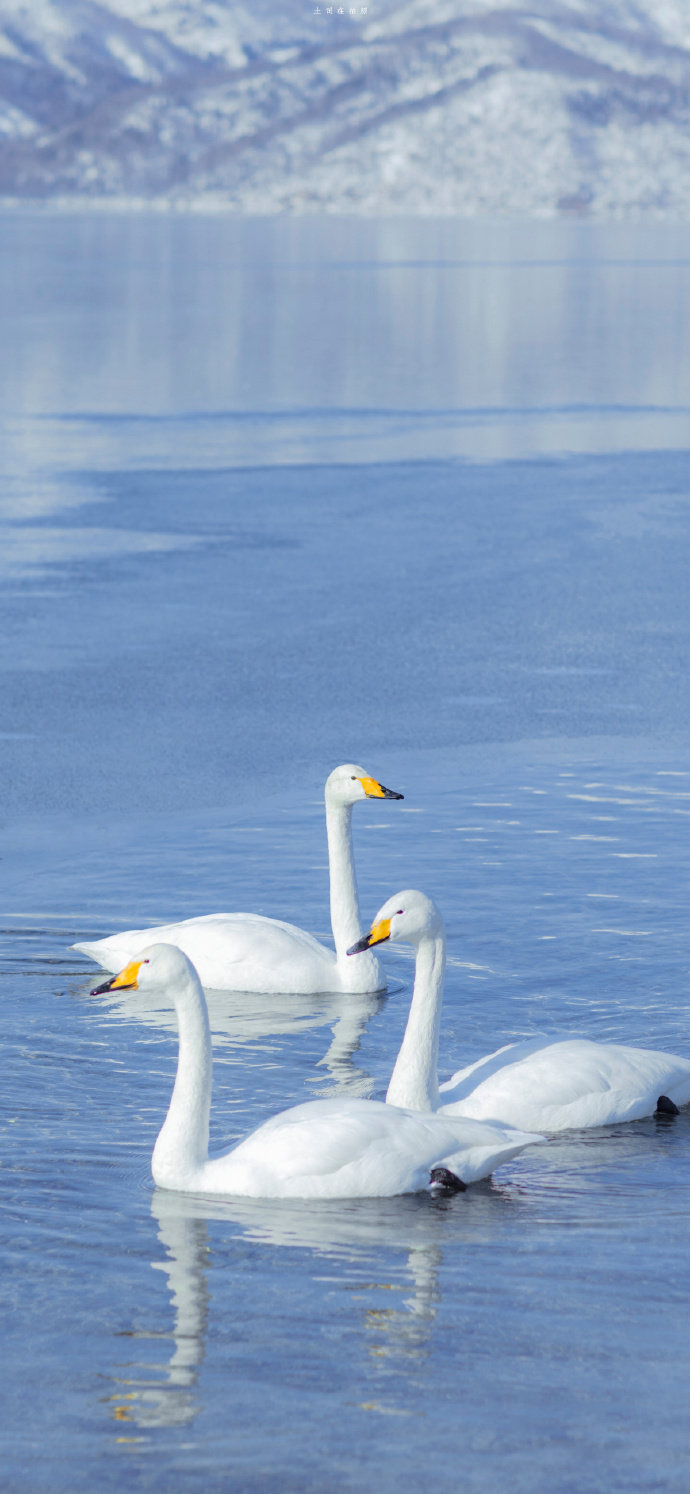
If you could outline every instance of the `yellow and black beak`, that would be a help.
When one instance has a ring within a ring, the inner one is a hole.
[[[363,777],[359,780],[367,797],[401,800],[405,797],[402,794],[387,788],[372,778],[368,777]]]
[[[102,994],[116,989],[129,990],[138,988],[137,975],[144,961],[132,961],[118,974],[91,991],[91,995]]]
[[[384,919],[373,925],[369,933],[363,936],[346,952],[349,956],[366,950],[390,938],[391,919]]]

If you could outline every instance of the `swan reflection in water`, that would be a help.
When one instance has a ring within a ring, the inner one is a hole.
[[[260,1250],[303,1250],[309,1252],[329,1287],[343,1293],[352,1305],[369,1365],[422,1362],[431,1350],[436,1320],[443,1318],[443,1265],[446,1258],[452,1281],[462,1248],[514,1242],[518,1214],[545,1223],[601,1227],[603,1210],[610,1209],[617,1220],[638,1215],[640,1189],[659,1188],[658,1168],[678,1157],[684,1168],[687,1154],[686,1127],[661,1117],[557,1137],[521,1157],[508,1180],[486,1180],[453,1197],[432,1198],[427,1193],[390,1198],[322,1201],[318,1204],[290,1200],[216,1199],[155,1189],[150,1207],[165,1257],[151,1261],[151,1269],[166,1276],[172,1321],[165,1334],[137,1331],[131,1336],[173,1351],[168,1357],[149,1355],[138,1383],[130,1361],[126,1386],[121,1376],[110,1404],[122,1432],[189,1425],[203,1407],[198,1381],[215,1302],[207,1280],[212,1246],[219,1265],[226,1239],[239,1239]],[[251,1310],[263,1314],[261,1302],[252,1310],[250,1298],[242,1309],[246,1337],[252,1334]],[[362,1401],[364,1409],[395,1411],[410,1409]]]
[[[337,1285],[352,1305],[361,1328],[366,1355],[372,1365],[380,1360],[426,1358],[441,1299],[440,1275],[444,1245],[489,1241],[520,1201],[515,1185],[496,1185],[487,1180],[463,1195],[436,1199],[426,1194],[375,1200],[330,1201],[318,1204],[288,1200],[213,1199],[155,1189],[150,1207],[165,1256],[151,1262],[152,1269],[166,1276],[172,1314],[171,1329],[163,1334],[138,1330],[130,1336],[160,1348],[173,1342],[170,1358],[151,1354],[138,1384],[134,1367],[110,1400],[111,1413],[124,1431],[190,1425],[204,1407],[198,1380],[214,1301],[207,1282],[210,1261],[209,1224],[231,1225],[232,1235],[258,1247],[300,1249],[338,1265]],[[386,1281],[380,1267],[381,1250],[393,1253],[386,1262],[395,1269]]]
[[[137,1383],[135,1369],[126,1379],[119,1377],[121,1389],[110,1398],[111,1414],[116,1421],[145,1428],[184,1426],[193,1422],[201,1408],[196,1392],[199,1368],[204,1358],[208,1317],[209,1297],[206,1267],[209,1248],[206,1218],[163,1206],[159,1220],[159,1237],[166,1250],[165,1259],[151,1261],[152,1269],[166,1276],[174,1318],[171,1329],[162,1333],[138,1329],[128,1336],[159,1348],[173,1340],[173,1352],[167,1362],[160,1362],[157,1354],[146,1363],[146,1378]]]
[[[246,993],[205,989],[214,1054],[228,1062],[242,1062],[241,1052],[233,1059],[231,1052],[270,1037],[289,1036],[331,1025],[331,1042],[316,1067],[326,1071],[309,1081],[316,1095],[343,1092],[362,1098],[371,1098],[376,1080],[355,1064],[354,1059],[369,1021],[383,1006],[387,997],[378,993],[327,993],[320,996]],[[140,1022],[148,1027],[177,1036],[176,1014],[171,1003],[161,1004],[153,992],[115,990],[93,998],[115,1019]],[[402,990],[402,983],[389,983],[389,993]]]

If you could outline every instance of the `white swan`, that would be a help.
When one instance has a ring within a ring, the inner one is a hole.
[[[270,1119],[226,1154],[209,1159],[208,1150],[212,1070],[211,1042],[205,997],[194,967],[181,950],[161,943],[147,949],[121,973],[95,990],[94,995],[112,989],[165,990],[176,1007],[179,1032],[179,1051],[176,1081],[167,1117],[154,1147],[151,1172],[157,1185],[177,1191],[270,1198],[314,1198],[385,1197],[425,1188],[432,1165],[445,1164],[467,1184],[479,1179],[541,1137],[451,1116],[422,1115],[377,1101],[340,1097],[303,1103]]]
[[[222,913],[195,917],[178,923],[118,933],[93,942],[81,942],[71,946],[110,971],[118,971],[150,943],[165,942],[181,948],[192,961],[204,987],[262,993],[313,994],[335,992],[368,993],[385,990],[386,982],[378,961],[371,955],[361,964],[347,959],[347,947],[362,933],[352,846],[351,814],[353,805],[362,799],[403,799],[403,795],[384,787],[357,764],[343,764],[332,771],[325,784],[325,799],[329,862],[331,921],[336,953],[293,924],[256,914]]]
[[[370,931],[350,951],[353,955],[389,939],[410,942],[417,948],[413,997],[406,1031],[387,1093],[387,1103],[448,1117],[471,1117],[549,1133],[637,1119],[654,1113],[659,1095],[667,1095],[678,1107],[690,1101],[690,1060],[653,1050],[581,1040],[552,1041],[541,1038],[508,1045],[459,1071],[439,1087],[437,1077],[439,1025],[445,963],[445,934],[440,913],[431,900],[419,891],[406,890],[389,899],[378,912]]]

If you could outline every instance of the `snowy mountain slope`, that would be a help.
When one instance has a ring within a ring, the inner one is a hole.
[[[488,0],[388,0],[342,8],[296,0],[259,0],[246,7],[212,0],[0,0],[0,194],[6,197],[144,198],[225,205],[243,211],[506,213],[685,216],[690,209],[690,3],[686,0],[619,0],[490,4]]]

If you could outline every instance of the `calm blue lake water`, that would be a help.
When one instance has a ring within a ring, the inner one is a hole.
[[[98,1491],[439,1491],[592,1494],[689,1488],[690,1115],[565,1137],[527,1153],[463,1196],[307,1205],[189,1200],[153,1190],[148,1160],[171,1093],[177,1051],[173,1016],[130,995],[90,998],[94,968],[68,948],[74,939],[208,911],[248,907],[329,935],[322,783],[336,762],[354,758],[406,796],[402,804],[364,804],[355,811],[356,858],[365,917],[401,886],[421,886],[445,912],[450,951],[441,1045],[442,1075],[517,1035],[582,1035],[690,1053],[688,893],[690,802],[690,228],[657,227],[34,215],[0,218],[0,523],[0,716],[4,1027],[2,1284],[6,1305],[4,1487],[22,1494],[88,1494]],[[386,998],[209,998],[216,1049],[213,1137],[220,1144],[293,1102],[339,1089],[382,1096],[404,1028],[413,969],[408,951],[389,950]]]

